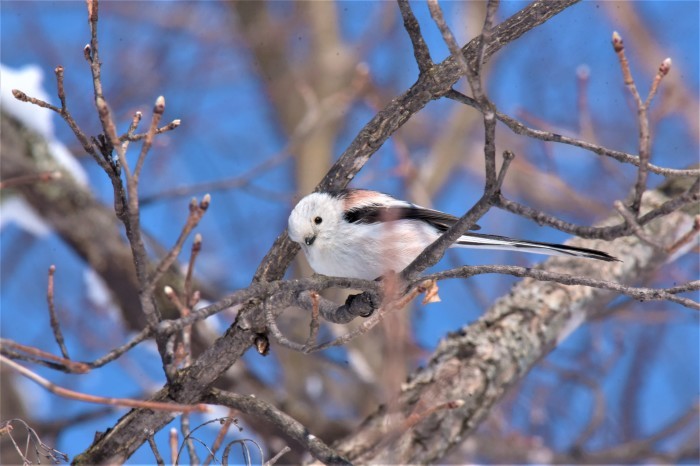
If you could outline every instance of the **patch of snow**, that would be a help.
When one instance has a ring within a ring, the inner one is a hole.
[[[25,199],[18,196],[12,196],[10,197],[4,196],[0,206],[0,230],[13,223],[20,228],[37,237],[44,237],[50,234],[52,230],[50,226],[38,215],[30,204]]]
[[[38,65],[28,65],[19,69],[14,69],[0,64],[0,108],[18,120],[29,129],[43,137],[47,142],[50,152],[59,164],[81,185],[87,185],[87,173],[63,143],[55,138],[54,114],[51,110],[39,107],[30,103],[17,100],[12,94],[12,89],[17,89],[32,97],[54,104],[58,99],[57,95],[52,96],[43,88],[44,73]]]

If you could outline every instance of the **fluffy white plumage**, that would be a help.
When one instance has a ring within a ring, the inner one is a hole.
[[[430,244],[459,219],[454,216],[399,200],[380,192],[356,189],[348,189],[330,193],[326,192],[312,193],[301,199],[288,218],[288,230],[290,238],[301,245],[310,265],[316,273],[332,276],[368,279],[376,279],[391,270],[398,272],[402,270]],[[519,240],[493,235],[466,233],[452,247],[515,250],[543,254],[572,256],[612,261],[617,259],[601,251],[570,246]]]

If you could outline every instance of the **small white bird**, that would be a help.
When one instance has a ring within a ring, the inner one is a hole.
[[[456,222],[458,218],[442,212],[415,205],[376,191],[357,189],[347,189],[333,192],[318,192],[310,194],[300,200],[291,213],[288,220],[288,230],[290,238],[301,245],[311,267],[317,273],[330,276],[367,279],[375,279],[390,271],[400,272],[409,264],[430,244]],[[451,247],[512,250],[551,255],[571,256],[611,261],[617,261],[615,257],[601,251],[564,245],[518,240],[500,236],[471,233],[465,233]]]

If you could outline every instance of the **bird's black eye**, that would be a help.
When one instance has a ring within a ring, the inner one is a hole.
[[[314,218],[314,223],[318,225],[319,224],[321,224],[323,220],[322,219],[320,216],[318,216]]]

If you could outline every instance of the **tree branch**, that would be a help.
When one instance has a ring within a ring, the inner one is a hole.
[[[265,401],[258,399],[253,395],[245,396],[217,389],[213,389],[202,398],[205,402],[229,407],[251,415],[259,416],[269,422],[273,423],[276,427],[295,440],[306,449],[317,459],[327,465],[350,465],[351,463],[313,434],[309,433],[305,426]]]

